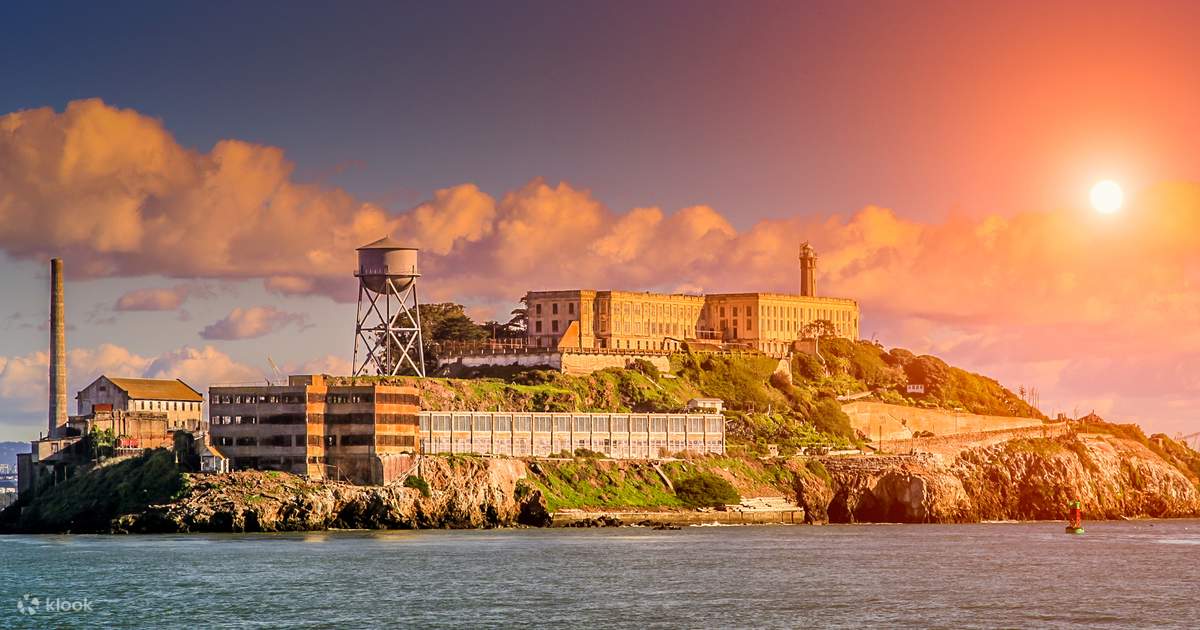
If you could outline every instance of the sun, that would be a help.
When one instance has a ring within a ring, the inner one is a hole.
[[[1116,182],[1109,180],[1103,180],[1095,184],[1090,191],[1090,200],[1093,207],[1096,211],[1105,214],[1110,214],[1115,213],[1121,209],[1124,201],[1124,194],[1120,186]]]

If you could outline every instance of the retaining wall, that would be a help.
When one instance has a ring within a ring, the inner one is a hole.
[[[1044,424],[1041,419],[1031,418],[970,414],[937,409],[927,409],[867,401],[856,401],[843,404],[842,409],[850,418],[852,427],[866,435],[869,441],[876,442],[881,439],[885,442],[911,439],[914,432],[927,431],[937,436],[951,435],[1030,427],[1040,427]]]

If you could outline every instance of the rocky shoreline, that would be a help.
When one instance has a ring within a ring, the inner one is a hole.
[[[1046,439],[1019,439],[964,451],[950,462],[933,455],[907,455],[758,459],[708,458],[675,462],[667,471],[708,472],[724,477],[745,497],[776,497],[792,506],[772,510],[702,511],[682,509],[677,505],[644,505],[656,496],[671,498],[663,468],[651,462],[600,460],[537,461],[467,457],[424,456],[417,471],[423,483],[377,487],[313,481],[283,473],[250,471],[213,475],[184,475],[180,488],[164,500],[110,514],[61,514],[37,502],[18,512],[6,511],[0,530],[10,533],[87,532],[127,533],[301,531],[335,529],[390,529],[640,525],[665,528],[707,523],[962,523],[1061,519],[1066,502],[1077,496],[1083,501],[1089,519],[1200,517],[1200,489],[1186,471],[1137,441],[1109,436],[1068,436]],[[608,504],[563,507],[573,494],[559,476],[595,493]],[[620,505],[633,481],[644,486],[659,484],[658,495],[641,495],[642,505]]]

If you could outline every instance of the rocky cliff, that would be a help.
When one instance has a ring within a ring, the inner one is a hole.
[[[1088,518],[1105,519],[1148,517],[1200,517],[1200,496],[1195,479],[1137,441],[1109,436],[1066,436],[1052,439],[1018,439],[991,446],[966,450],[950,463],[931,456],[904,456],[827,459],[824,463],[830,473],[829,490],[817,490],[831,494],[826,510],[830,522],[977,522],[983,520],[1035,520],[1063,518],[1067,502],[1077,497],[1083,502]],[[807,488],[796,487],[801,504],[820,503],[820,499],[806,498]]]
[[[522,524],[543,525],[548,519],[536,490],[525,488],[517,482],[527,474],[525,464],[518,460],[486,460],[478,458],[423,458],[417,470],[423,483],[380,487],[309,481],[292,475],[268,472],[237,472],[224,475],[190,477],[182,495],[170,503],[150,506],[146,511],[120,517],[112,527],[117,532],[289,531],[330,529],[486,528]]]
[[[30,504],[0,514],[0,532],[225,532],[379,528],[481,528],[519,525],[544,526],[550,523],[549,511],[570,508],[595,511],[629,509],[685,510],[670,482],[709,472],[727,479],[742,497],[783,497],[803,506],[807,522],[977,522],[983,520],[1063,519],[1066,503],[1077,496],[1083,501],[1087,518],[1200,517],[1200,496],[1192,458],[1181,466],[1180,455],[1150,441],[1107,436],[1068,436],[1049,439],[1024,438],[963,451],[951,461],[932,455],[757,459],[708,457],[660,463],[588,459],[527,461],[470,457],[425,457],[407,485],[376,487],[313,481],[279,472],[238,472],[219,475],[179,475],[169,452],[161,451],[100,468],[44,492]]]
[[[170,461],[169,453],[164,452],[92,471],[39,495],[28,505],[3,513],[0,531],[41,533],[58,532],[112,532],[117,533],[298,531],[331,529],[483,528],[521,524],[544,525],[549,521],[540,492],[519,482],[528,472],[521,460],[489,460],[465,457],[427,457],[419,465],[420,482],[382,487],[313,481],[281,472],[247,471],[216,475],[188,475],[162,469],[160,459]],[[90,496],[132,494],[156,497],[140,503],[81,500],[81,492]],[[153,466],[157,485],[167,488],[166,492],[149,492],[139,482]]]

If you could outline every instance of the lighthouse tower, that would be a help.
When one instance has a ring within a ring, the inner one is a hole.
[[[815,297],[817,292],[816,285],[816,277],[817,255],[811,245],[807,241],[801,244],[799,253],[800,269],[800,295],[807,297]]]

